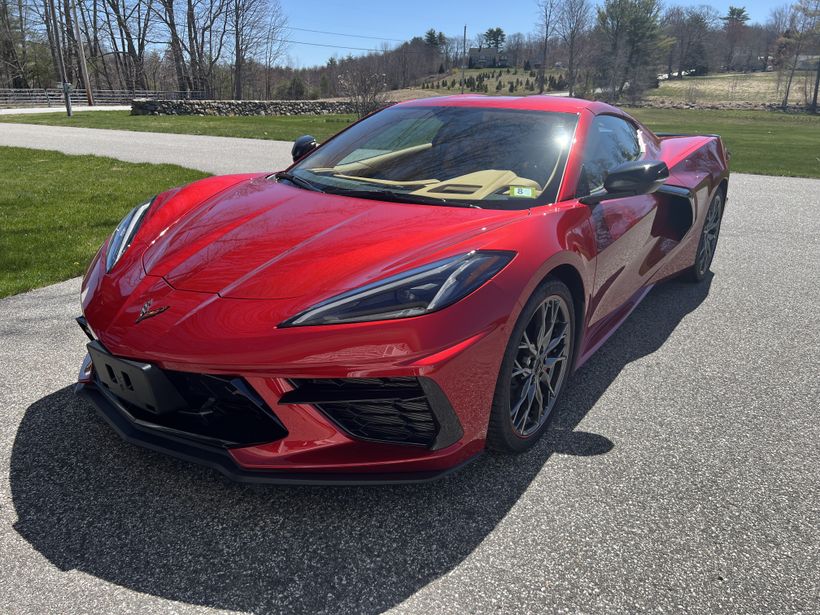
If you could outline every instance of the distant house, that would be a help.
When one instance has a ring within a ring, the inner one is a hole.
[[[494,67],[499,68],[505,68],[509,66],[509,61],[508,57],[504,52],[500,51],[493,47],[487,48],[480,48],[474,47],[469,49],[469,66],[476,68]]]

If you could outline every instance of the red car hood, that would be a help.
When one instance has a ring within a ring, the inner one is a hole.
[[[311,192],[262,178],[257,178],[241,183],[209,199],[185,214],[152,242],[142,256],[146,274],[164,277],[171,286],[183,290],[221,294],[225,297],[249,299],[276,299],[301,297],[308,294],[330,295],[450,254],[458,248],[469,250],[481,247],[481,235],[524,215],[527,211],[506,211],[392,203]]]

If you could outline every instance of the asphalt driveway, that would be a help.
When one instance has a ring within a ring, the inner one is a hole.
[[[0,146],[10,146],[59,151],[68,154],[86,154],[110,157],[130,162],[167,163],[188,167],[214,174],[225,174],[249,172],[261,172],[284,169],[292,163],[290,152],[293,143],[280,141],[116,130],[66,127],[28,124],[0,123]]]
[[[362,488],[251,488],[228,483],[217,474],[122,443],[88,405],[74,397],[70,388],[84,351],[84,337],[72,320],[79,306],[77,279],[0,301],[0,613],[137,612],[187,613],[216,610],[270,613],[376,613],[392,608],[401,613],[565,612],[570,613],[820,613],[820,343],[820,180],[734,176],[713,278],[698,286],[672,282],[658,287],[569,384],[555,428],[530,453],[514,458],[486,456],[455,476],[427,485]]]

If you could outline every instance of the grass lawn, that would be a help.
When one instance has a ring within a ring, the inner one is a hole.
[[[252,138],[291,141],[300,136],[310,134],[318,139],[323,140],[341,130],[355,119],[355,115],[287,116],[249,116],[231,117],[209,116],[131,116],[129,111],[88,111],[75,114],[71,119],[65,113],[29,114],[0,116],[0,122],[7,122],[91,128],[132,130],[138,131]]]
[[[97,248],[111,232],[125,213],[144,199],[165,189],[201,178],[207,174],[172,165],[133,164],[96,156],[70,156],[54,152],[18,148],[0,147],[0,282],[0,297],[20,292],[83,274]]]
[[[715,133],[720,134],[732,155],[731,171],[769,175],[808,177],[820,178],[820,116],[801,115],[762,111],[669,110],[644,108],[628,110],[654,131],[689,133]]]
[[[681,80],[674,79],[662,81],[659,88],[646,91],[645,96],[649,98],[686,102],[732,102],[781,103],[785,92],[785,86],[788,76],[774,72],[759,72],[757,73],[735,73],[717,74],[698,77],[686,77]],[[804,104],[812,97],[815,71],[796,71],[790,91],[789,102],[793,104]]]

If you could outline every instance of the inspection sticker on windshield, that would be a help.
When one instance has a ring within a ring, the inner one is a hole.
[[[534,192],[533,188],[529,187],[515,186],[511,186],[509,190],[509,196],[514,197],[532,198],[534,196]]]

